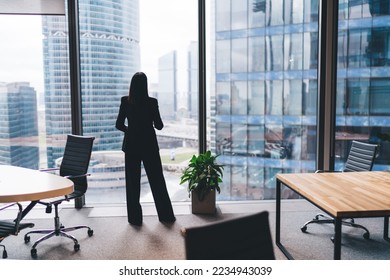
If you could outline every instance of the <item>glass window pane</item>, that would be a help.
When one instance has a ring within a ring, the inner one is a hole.
[[[230,10],[231,12],[231,7],[230,0],[215,0],[215,7],[216,5],[215,12],[215,20],[216,30],[219,31],[225,31],[230,29],[231,27],[231,15]]]
[[[232,30],[238,29],[242,29],[247,28],[248,8],[248,0],[231,0],[231,5],[232,5],[231,9],[232,13]]]
[[[285,7],[284,12],[285,10],[284,18],[285,24],[287,24],[302,23],[303,21],[304,0],[291,0],[287,1],[284,1]],[[310,6],[306,7],[304,8],[309,8]]]
[[[218,73],[227,73],[231,71],[230,47],[231,42],[227,40],[218,40],[216,43],[216,69]]]
[[[284,21],[283,23],[284,0],[267,0],[267,20],[266,18],[267,25],[271,26],[278,25],[283,25]]]
[[[289,34],[285,35],[284,42],[285,46],[284,47],[285,52],[284,57],[284,69],[287,70],[301,70],[303,65],[303,55],[302,51],[303,47],[303,38],[302,33],[296,33],[294,34]]]
[[[153,0],[131,1],[87,1],[81,0],[79,5],[80,27],[81,82],[83,113],[83,126],[84,134],[96,136],[89,183],[89,188],[86,199],[88,203],[123,203],[125,199],[124,155],[121,149],[124,134],[115,128],[115,124],[121,97],[128,95],[131,78],[136,71],[143,71],[148,76],[149,95],[158,99],[159,107],[164,126],[161,131],[156,131],[167,187],[172,200],[189,200],[186,186],[179,185],[180,173],[175,171],[180,163],[190,159],[192,155],[197,153],[198,143],[197,136],[198,126],[197,115],[198,77],[197,26],[197,1],[170,0],[166,1]],[[141,202],[149,202],[153,201],[146,174],[142,172]],[[171,13],[172,7],[181,12]]]
[[[247,113],[248,100],[247,95],[247,82],[245,81],[235,81],[237,82],[232,82],[231,87],[231,94],[232,114],[235,115],[246,115]]]
[[[389,62],[389,33],[390,29],[387,25],[383,25],[383,21],[386,21],[389,13],[389,1],[342,0],[339,5],[339,12],[338,61],[338,69],[336,110],[337,114],[336,119],[335,169],[342,170],[351,145],[351,140],[357,140],[380,144],[379,154],[375,161],[374,170],[388,169],[390,155],[386,150],[388,143],[386,136],[389,132],[390,123],[388,119],[389,114],[388,81],[389,76],[387,69]]]
[[[265,26],[266,12],[266,8],[267,2],[264,0],[253,0],[252,2],[252,6],[249,6],[249,24],[249,28],[260,27],[261,27]]]
[[[229,82],[220,82],[215,86],[217,86],[216,93],[216,102],[217,114],[220,115],[230,115],[231,111],[231,101],[230,103],[231,97],[231,87]]]
[[[248,102],[248,114],[251,115],[264,115],[265,105],[265,88],[264,81],[249,81],[248,94],[248,98],[251,102]]]
[[[304,0],[304,22],[311,22],[315,23],[318,22],[318,1],[316,0]],[[343,0],[339,0],[340,2]]]
[[[375,115],[390,116],[390,80],[386,78],[371,78],[370,93],[370,115]]]
[[[300,80],[286,80],[284,83],[284,115],[298,115],[296,116],[302,115],[302,81]]]
[[[283,81],[277,80],[270,80],[272,81],[267,81],[266,86],[267,84],[267,88],[266,113],[268,115],[283,115]]]
[[[247,142],[248,150],[248,154],[251,156],[259,157],[260,156],[264,156],[264,146],[265,142],[264,131],[264,126],[254,125],[249,125],[248,128],[248,144]]]
[[[258,37],[252,37],[248,38],[248,59],[249,71],[252,72],[263,72],[265,69],[265,63],[266,59],[265,54],[265,37],[260,36]]]
[[[210,71],[211,104],[216,104],[214,108],[210,106],[210,146],[216,153],[220,153],[219,161],[225,165],[223,188],[223,199],[271,199],[275,197],[275,173],[280,172],[294,172],[314,170],[316,154],[317,75],[318,33],[318,0],[295,0],[291,1],[277,0],[234,0],[230,12],[227,7],[219,7],[220,1],[216,3],[215,10],[211,15],[211,58],[209,63]],[[230,29],[212,28],[213,24],[219,25],[213,18],[232,18]],[[239,15],[244,16],[243,10],[248,11],[248,28],[243,27],[244,18],[239,19]],[[284,196],[293,197],[291,193],[285,192]],[[231,46],[231,55],[225,53]],[[245,10],[240,4],[248,5]],[[216,92],[213,97],[213,88]]]
[[[232,39],[232,72],[247,72],[247,63],[248,59],[247,46],[247,41],[246,37],[241,39]]]
[[[304,48],[303,57],[303,69],[317,69],[318,65],[317,60],[318,62],[318,33],[316,32],[305,32],[303,35],[303,50]]]
[[[0,126],[0,164],[7,164],[34,169],[54,167],[63,155],[63,149],[68,131],[64,133],[63,127],[70,127],[70,97],[68,67],[68,50],[67,29],[61,29],[66,32],[49,32],[49,28],[59,27],[64,28],[63,22],[66,17],[13,15],[0,15],[0,33],[2,37],[0,56],[0,113],[1,117]],[[63,44],[62,48],[49,48],[58,42]],[[49,81],[56,81],[52,85]]]
[[[266,66],[268,71],[282,71],[283,69],[283,53],[284,49],[285,48],[279,47],[284,45],[283,42],[283,35],[275,35],[271,36],[266,37],[266,48],[267,52],[266,54],[267,62]]]

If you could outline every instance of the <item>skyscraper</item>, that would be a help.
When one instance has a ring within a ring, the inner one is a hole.
[[[311,172],[315,170],[316,160],[318,37],[318,0],[214,0],[212,16],[215,20],[213,31],[215,37],[214,52],[212,59],[215,83],[211,92],[216,92],[212,109],[212,117],[215,121],[214,141],[211,146],[225,165],[222,199],[234,200],[251,199],[271,199],[275,197],[275,175],[280,172]],[[388,22],[390,18],[389,1],[352,1],[344,0],[339,3],[336,125],[335,146],[336,169],[340,168],[345,159],[351,140],[355,139],[372,142],[381,141],[382,151],[376,160],[375,169],[385,168],[388,151],[389,144],[381,139],[390,133],[390,114],[388,82],[390,75],[388,67],[390,54],[388,45],[390,41]],[[290,193],[283,193],[287,198]]]
[[[176,119],[177,105],[177,51],[172,51],[159,58],[158,65],[158,92],[159,108],[161,116],[164,120],[172,120]]]
[[[16,82],[14,83],[0,83],[0,164],[4,164],[35,169],[39,169],[38,126],[37,103],[36,91],[32,88],[28,82]]]
[[[94,146],[95,151],[120,150],[123,135],[115,129],[115,122],[120,102],[120,97],[128,94],[129,83],[133,73],[139,70],[140,66],[139,33],[139,0],[94,1],[80,0],[79,5],[81,87],[82,101],[83,130],[85,135],[94,135],[96,139]],[[52,166],[55,159],[62,156],[64,147],[57,147],[52,143],[51,139],[61,138],[71,133],[69,81],[67,24],[65,18],[52,16],[43,18],[44,52],[46,121],[48,144],[48,165]]]
[[[196,41],[194,41],[189,44],[188,51],[188,59],[187,63],[188,71],[188,88],[187,107],[190,119],[198,120],[198,109],[199,111],[198,104],[198,45]]]

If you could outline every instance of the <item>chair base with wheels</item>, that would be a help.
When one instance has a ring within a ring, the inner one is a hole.
[[[31,258],[37,258],[37,248],[36,250],[37,245],[43,241],[48,239],[54,236],[62,236],[71,239],[74,243],[74,249],[76,252],[80,250],[80,245],[77,239],[73,236],[67,233],[67,232],[76,230],[81,229],[86,229],[89,237],[93,236],[93,231],[90,227],[82,225],[78,226],[69,227],[65,228],[61,223],[58,213],[58,204],[54,204],[55,215],[54,220],[54,229],[43,229],[31,231],[25,234],[24,241],[26,244],[30,242],[30,234],[46,234],[38,239],[33,245],[31,249]],[[47,212],[49,212],[51,208],[50,204],[47,209]]]
[[[377,145],[353,140],[351,146],[345,165],[343,172],[350,172],[371,171],[372,169],[377,152]],[[324,214],[319,213],[313,219],[307,222],[301,227],[301,231],[305,233],[309,224],[333,224],[335,223],[334,219]],[[342,219],[342,225],[363,229],[365,231],[363,235],[364,239],[369,239],[370,235],[368,229],[361,225],[355,223],[354,219]],[[331,171],[317,170],[316,173],[331,172],[339,172],[337,171]],[[331,237],[332,242],[334,237]]]
[[[312,220],[308,221],[301,227],[301,230],[304,234],[307,230],[308,225],[313,223],[320,224],[333,224],[335,223],[334,219],[324,214],[320,213],[318,213]],[[356,224],[353,218],[349,218],[347,222],[347,220],[342,220],[342,225],[363,229],[365,231],[362,236],[366,239],[370,239],[370,234],[367,228],[359,224]],[[333,243],[334,238],[333,235],[331,239]]]

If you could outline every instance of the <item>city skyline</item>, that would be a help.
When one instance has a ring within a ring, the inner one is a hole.
[[[140,71],[144,71],[148,76],[150,83],[158,83],[158,59],[168,53],[174,50],[178,51],[179,61],[179,82],[178,86],[181,92],[185,89],[186,85],[185,67],[187,49],[192,41],[197,40],[197,12],[193,13],[193,17],[188,17],[186,13],[178,13],[168,16],[173,7],[192,11],[197,10],[197,1],[191,1],[169,0],[169,6],[164,2],[153,0],[141,0],[140,3],[140,34],[141,64]],[[43,52],[42,17],[35,15],[0,15],[0,34],[2,34],[2,43],[0,46],[0,60],[3,66],[0,70],[0,82],[12,83],[13,82],[30,82],[31,85],[37,92],[39,99],[44,92],[43,71]],[[8,70],[14,69],[16,65],[20,67],[17,72]]]

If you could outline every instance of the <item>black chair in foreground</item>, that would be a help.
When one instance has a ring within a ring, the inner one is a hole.
[[[60,223],[59,211],[58,207],[63,201],[67,201],[83,197],[87,190],[87,173],[91,156],[94,137],[72,135],[68,135],[63,157],[62,161],[59,168],[59,175],[68,178],[74,182],[74,192],[61,198],[46,202],[45,200],[37,202],[46,206],[46,213],[52,213],[52,207],[53,205],[55,214],[54,219],[54,229],[46,229],[30,231],[24,237],[25,244],[30,241],[30,234],[45,234],[33,244],[31,251],[31,256],[36,259],[37,255],[37,245],[43,241],[55,236],[63,236],[72,239],[74,242],[74,250],[78,251],[80,247],[78,240],[67,232],[85,228],[88,229],[88,236],[93,236],[93,231],[89,226],[82,225],[71,227],[65,227]],[[41,171],[52,171],[56,169],[47,169]]]
[[[269,224],[268,211],[257,213],[212,223],[202,226],[183,228],[182,231],[185,241],[186,259],[191,260],[274,260],[275,258],[272,239]]]
[[[353,140],[351,147],[343,172],[352,172],[371,171],[373,166],[377,151],[377,145],[373,144],[365,143]],[[322,213],[319,213],[311,220],[305,223],[301,228],[301,232],[306,232],[308,225],[313,223],[320,224],[325,224],[334,223],[334,219],[327,215]],[[342,221],[342,224],[348,226],[362,229],[365,231],[363,235],[364,239],[369,239],[370,235],[367,228],[359,224],[355,223],[354,219],[347,219]],[[322,171],[318,170],[317,173],[322,172],[335,172],[333,171]],[[333,236],[331,239],[333,240]]]
[[[18,210],[16,218],[13,220],[0,220],[0,243],[6,238],[7,237],[11,235],[18,235],[20,231],[26,228],[30,228],[34,227],[34,223],[21,223],[22,215],[22,209],[23,211],[21,204],[17,203],[11,203],[0,207],[0,211],[7,209],[13,206],[17,206]],[[4,259],[8,257],[7,251],[5,245],[1,244],[0,244],[0,248],[1,246],[3,248],[3,252],[2,257]]]

